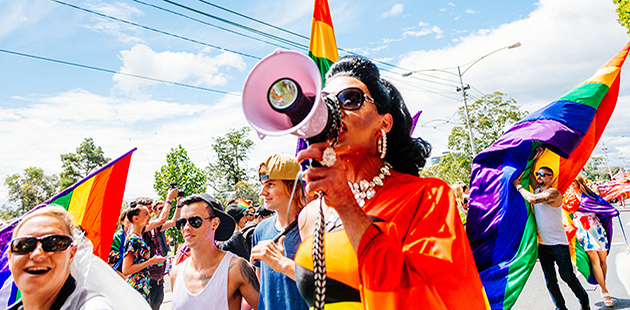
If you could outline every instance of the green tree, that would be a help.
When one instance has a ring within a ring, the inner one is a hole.
[[[76,153],[61,154],[62,168],[63,171],[60,176],[61,189],[65,189],[80,180],[84,178],[92,172],[103,166],[111,160],[105,156],[100,146],[96,146],[92,138],[86,138],[76,149]]]
[[[247,137],[250,131],[250,127],[244,127],[240,129],[231,129],[225,136],[213,138],[212,147],[216,154],[217,160],[213,163],[211,162],[207,168],[209,179],[215,189],[221,193],[227,192],[235,190],[234,185],[241,181],[247,181],[250,179],[246,165],[249,154],[254,144],[252,140]]]
[[[22,174],[18,173],[7,176],[5,180],[5,185],[9,188],[8,199],[8,203],[3,205],[2,210],[0,210],[0,216],[5,219],[10,219],[15,218],[21,215],[50,198],[58,192],[58,177],[55,175],[49,176],[45,175],[42,169],[37,167],[29,167],[24,170]]]
[[[166,164],[155,172],[155,181],[153,186],[157,194],[164,200],[172,183],[177,184],[177,188],[184,190],[184,195],[187,196],[198,193],[205,193],[207,178],[202,169],[197,168],[188,156],[187,151],[180,145],[176,148],[172,148],[166,157]],[[181,234],[177,229],[170,229],[166,232],[174,241],[176,245],[184,241]],[[176,208],[171,208],[169,218],[173,216]]]
[[[470,181],[471,171],[471,158],[460,153],[455,153],[451,152],[440,157],[439,163],[427,169],[420,170],[420,177],[436,177],[445,181],[449,184],[452,184],[458,181],[462,181],[468,185]]]
[[[583,176],[588,179],[595,181],[601,181],[608,180],[608,173],[606,169],[601,168],[605,166],[605,162],[603,157],[591,157],[586,164],[582,169]]]
[[[480,152],[488,147],[498,139],[509,126],[521,119],[529,113],[527,111],[521,112],[515,100],[500,92],[495,92],[491,94],[485,95],[480,99],[469,105],[469,113],[476,151]],[[450,149],[458,151],[472,159],[472,154],[468,129],[466,124],[465,110],[463,106],[458,109],[459,119],[464,125],[453,127],[451,134],[448,139],[448,145]]]
[[[627,33],[630,34],[630,0],[613,0],[613,3],[617,5],[616,12],[617,10],[618,17],[618,21],[621,25],[627,29]]]

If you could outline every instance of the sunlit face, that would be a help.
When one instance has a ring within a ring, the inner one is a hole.
[[[134,224],[139,225],[143,227],[146,226],[149,222],[151,217],[150,214],[149,210],[147,206],[139,206],[140,210],[140,211],[138,215],[134,217]]]
[[[550,185],[553,179],[553,175],[549,170],[545,169],[539,169],[536,175],[536,180],[539,185]]]
[[[368,154],[376,155],[377,141],[377,137],[382,126],[382,121],[387,118],[391,119],[391,115],[387,114],[379,115],[375,104],[366,100],[359,109],[350,111],[341,109],[342,121],[342,126],[336,150],[339,155],[348,153],[357,155]],[[367,88],[361,81],[355,78],[346,76],[340,76],[328,81],[326,87],[322,90],[327,93],[336,95],[339,92],[347,88],[355,87],[360,89],[369,96],[372,97]]]
[[[14,279],[16,285],[25,296],[32,294],[45,299],[50,298],[58,293],[69,275],[69,267],[72,262],[77,249],[76,246],[72,246],[65,250],[60,252],[47,252],[43,251],[41,243],[38,243],[36,249],[31,253],[20,255],[9,252],[9,268]],[[56,218],[47,216],[39,216],[31,219],[24,223],[18,232],[15,238],[28,236],[39,237],[53,234],[68,235],[72,235],[62,221]]]
[[[290,196],[287,192],[284,182],[281,180],[274,180],[269,179],[262,181],[263,186],[261,190],[260,194],[264,199],[264,207],[269,210],[272,210],[277,212],[286,211],[287,207],[289,206]]]
[[[192,249],[209,244],[214,244],[214,232],[220,223],[220,220],[217,216],[211,219],[202,221],[202,225],[198,228],[192,227],[188,221],[182,228],[181,232],[187,246]],[[180,218],[185,218],[187,219],[193,216],[198,216],[202,219],[206,219],[210,216],[205,203],[201,201],[186,205],[182,209]]]

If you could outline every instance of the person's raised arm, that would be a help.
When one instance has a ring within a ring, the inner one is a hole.
[[[175,189],[170,189],[167,195],[167,200],[164,205],[164,208],[160,214],[160,216],[156,219],[150,221],[145,228],[145,232],[151,231],[151,230],[164,224],[168,219],[172,202],[173,199],[177,196],[178,190],[174,188]]]
[[[178,198],[177,203],[176,210],[172,218],[163,224],[161,230],[163,231],[170,228],[175,226],[176,222],[180,217],[182,206],[179,205],[179,200]]]
[[[130,275],[134,274],[151,265],[161,263],[165,261],[165,258],[160,256],[155,256],[144,262],[137,264],[133,264],[133,252],[128,252],[125,256],[123,262],[122,271],[123,269],[123,274],[126,278]]]
[[[544,202],[554,207],[560,207],[562,204],[562,197],[560,193],[557,189],[551,188],[541,192],[537,194],[532,193],[523,187],[520,183],[520,179],[516,179],[513,183],[517,190],[523,197],[526,200],[531,204],[541,203]]]

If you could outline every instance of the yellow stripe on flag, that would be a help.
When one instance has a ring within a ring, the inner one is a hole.
[[[323,22],[318,21],[314,19],[313,20],[311,31],[311,37],[309,50],[313,56],[320,58],[325,58],[330,60],[333,62],[339,59],[335,37],[333,28],[329,25]]]
[[[81,225],[83,220],[84,213],[86,206],[95,178],[93,177],[84,182],[74,189],[68,209],[68,210],[73,216],[76,225]]]
[[[616,78],[620,70],[616,67],[604,67],[606,68],[602,68],[596,72],[596,74],[584,82],[583,84],[595,83],[599,83],[604,84],[610,87]]]

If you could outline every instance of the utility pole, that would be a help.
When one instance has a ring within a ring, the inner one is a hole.
[[[458,71],[459,79],[460,80],[461,88],[457,87],[457,93],[461,90],[463,97],[464,104],[465,110],[466,121],[469,132],[469,137],[471,146],[471,150],[474,158],[477,154],[473,135],[471,121],[470,123],[469,110],[467,104],[467,97],[466,90],[470,89],[469,85],[464,86],[460,66],[457,67]]]

